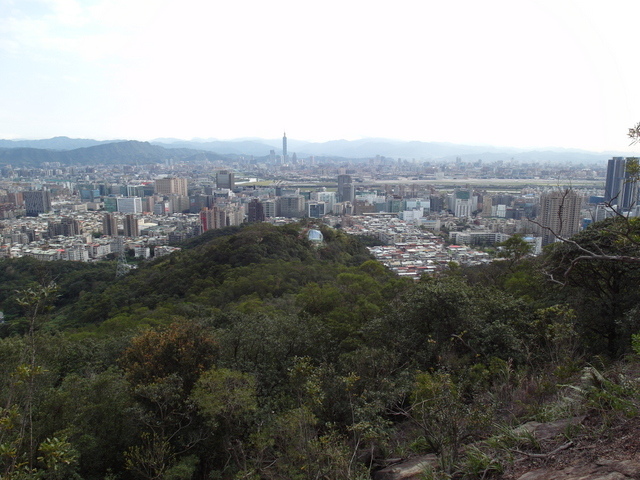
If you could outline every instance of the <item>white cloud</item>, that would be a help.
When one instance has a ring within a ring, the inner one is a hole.
[[[393,3],[370,0],[183,1],[179,3],[162,0],[6,0],[0,5],[0,60],[11,74],[0,78],[0,102],[14,98],[44,126],[48,107],[57,122],[65,107],[46,95],[65,99],[67,112],[85,118],[84,128],[94,130],[93,137],[184,136],[226,137],[268,135],[285,127],[294,136],[313,138],[372,136],[517,145],[626,146],[626,128],[640,118],[640,95],[634,81],[638,78],[638,62],[635,59],[635,24],[640,13],[640,3],[617,1],[505,0],[443,2],[434,0],[400,0]],[[19,129],[29,130],[28,114]],[[79,118],[67,124],[76,126],[84,122]],[[3,126],[0,129],[13,131],[17,126]]]

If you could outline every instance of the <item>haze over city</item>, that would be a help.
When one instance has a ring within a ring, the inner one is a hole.
[[[634,84],[639,70],[635,55],[635,29],[640,8],[635,1],[504,1],[472,2],[401,1],[397,3],[353,1],[345,2],[241,1],[233,2],[103,1],[48,0],[0,2],[0,139],[45,138],[61,135],[101,139],[209,138],[275,137],[286,129],[292,138],[311,141],[380,137],[397,139],[535,148],[558,147],[602,151],[631,151],[625,132],[640,119],[640,98]]]

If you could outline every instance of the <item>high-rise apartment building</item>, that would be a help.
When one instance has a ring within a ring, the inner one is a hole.
[[[608,161],[605,188],[604,202],[610,205],[616,205],[618,210],[628,211],[638,204],[638,182],[631,179],[626,170],[628,159],[621,157],[614,157]]]
[[[248,223],[256,223],[265,221],[266,218],[264,208],[262,203],[259,199],[255,198],[249,202],[247,207],[248,217],[247,219]]]
[[[224,206],[214,206],[210,208],[205,208],[200,212],[200,216],[202,228],[203,231],[220,228],[228,226],[240,225],[244,219],[244,209],[239,207],[238,205],[226,205]]]
[[[159,195],[172,195],[170,194],[184,195],[184,196],[188,195],[187,180],[184,178],[170,177],[159,179],[155,180],[155,192]]]
[[[568,238],[580,231],[580,214],[582,199],[576,192],[570,189],[564,190],[556,190],[541,196],[540,205],[540,213],[538,220],[543,246],[555,242],[558,237]]]
[[[123,225],[124,229],[124,235],[128,237],[139,237],[139,224],[138,219],[135,215],[131,214],[127,214],[124,219]]]
[[[190,200],[188,196],[173,194],[169,196],[169,209],[170,213],[179,213],[188,212],[190,209]]]
[[[102,223],[103,229],[103,234],[109,236],[118,236],[118,227],[116,218],[113,213],[105,213],[103,217]]]
[[[305,201],[303,195],[287,195],[279,198],[279,215],[283,217],[296,218],[303,217],[305,213]]]
[[[57,236],[64,236],[68,237],[78,235],[81,233],[81,227],[80,222],[70,217],[64,217],[58,222],[52,221],[48,222],[48,234],[50,237]]]

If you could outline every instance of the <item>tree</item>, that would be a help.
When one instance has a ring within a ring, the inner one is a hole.
[[[501,247],[497,257],[502,258],[507,260],[509,264],[509,269],[512,270],[514,265],[520,261],[523,258],[532,252],[532,246],[519,235],[513,235],[503,242],[500,243],[496,246]]]
[[[206,433],[196,417],[195,407],[189,396],[200,375],[212,366],[217,352],[217,344],[203,324],[178,318],[174,323],[161,330],[146,330],[132,340],[131,346],[126,350],[120,360],[134,397],[139,404],[138,419],[144,430],[137,444],[129,447],[125,455],[126,468],[142,478],[152,480],[165,478],[168,471],[185,461],[184,455],[206,438]]]
[[[440,456],[441,466],[446,473],[451,473],[456,464],[462,443],[480,430],[488,418],[486,410],[481,409],[478,405],[470,405],[464,402],[462,393],[449,374],[441,372],[433,373],[419,373],[416,377],[415,383],[411,396],[411,407],[403,413],[415,424],[420,428],[431,450]]]
[[[628,315],[640,299],[637,287],[640,277],[640,219],[630,219],[622,217],[614,217],[592,225],[569,240],[555,244],[545,253],[543,268],[553,282],[564,287],[556,294],[566,297],[566,301],[575,309],[581,319],[578,325],[589,348],[596,351],[606,351],[611,354],[622,353],[630,349],[630,336],[637,327],[634,318]]]

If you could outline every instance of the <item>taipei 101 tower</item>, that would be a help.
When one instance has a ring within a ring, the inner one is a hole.
[[[282,156],[283,163],[286,163],[288,159],[287,146],[287,141],[286,132],[284,132],[282,142],[283,158]]]

